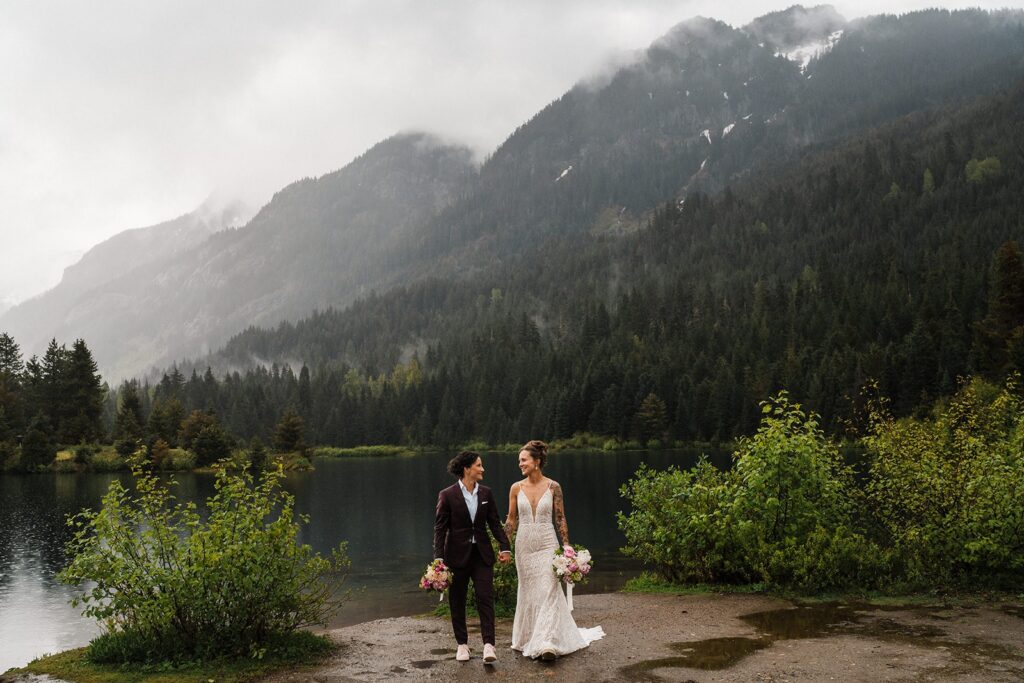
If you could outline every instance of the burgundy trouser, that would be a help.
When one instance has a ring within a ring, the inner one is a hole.
[[[468,565],[461,568],[452,568],[453,579],[449,592],[449,601],[453,631],[458,644],[467,644],[468,638],[466,623],[466,603],[469,580],[473,581],[477,610],[480,618],[481,632],[483,643],[493,645],[495,641],[493,592],[493,567],[485,563],[478,549],[477,544],[473,544]]]

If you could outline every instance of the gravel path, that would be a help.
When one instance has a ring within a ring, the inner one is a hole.
[[[966,608],[892,608],[827,604],[801,607],[782,599],[753,595],[711,595],[686,596],[619,593],[576,596],[575,618],[580,626],[602,625],[608,636],[586,649],[548,664],[526,659],[509,649],[511,620],[499,621],[497,631],[499,659],[494,667],[482,664],[478,631],[471,630],[472,661],[465,663],[454,662],[454,642],[448,620],[432,617],[386,619],[339,629],[329,633],[342,647],[333,659],[314,670],[273,676],[271,683],[377,681],[559,680],[564,681],[737,681],[955,681],[989,683],[1024,681],[1024,609],[1019,605],[989,604]]]

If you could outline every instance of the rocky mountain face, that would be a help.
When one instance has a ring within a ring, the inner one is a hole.
[[[546,244],[576,240],[613,239],[644,227],[656,206],[681,203],[690,194],[737,191],[747,179],[775,173],[807,154],[908,114],[961,101],[1006,87],[1024,75],[1024,35],[1021,12],[930,11],[847,22],[828,6],[775,12],[740,28],[702,17],[677,25],[633,61],[610,73],[585,79],[513,132],[479,169],[465,148],[442,145],[424,135],[403,135],[384,141],[338,172],[288,185],[243,228],[218,232],[142,269],[123,268],[115,279],[81,286],[73,305],[52,314],[40,298],[0,317],[0,326],[32,349],[39,338],[83,336],[94,349],[103,371],[116,379],[177,358],[201,356],[244,328],[300,319],[315,309],[340,308],[369,293],[432,278],[466,279],[496,265],[523,262]]]
[[[0,323],[30,354],[51,337],[87,339],[105,376],[116,378],[142,373],[155,363],[207,352],[249,325],[273,325],[282,320],[307,315],[316,309],[344,305],[376,284],[385,270],[382,258],[408,237],[409,229],[453,200],[476,171],[469,149],[445,146],[425,134],[398,135],[379,144],[342,169],[319,178],[299,180],[280,191],[245,226],[204,234],[188,231],[201,221],[189,216],[138,234],[122,233],[71,268],[60,287],[7,313]],[[162,242],[146,241],[150,230],[160,232]],[[178,246],[160,253],[167,240]]]
[[[151,226],[123,231],[93,247],[76,263],[66,268],[58,285],[39,296],[15,306],[0,311],[0,328],[15,336],[26,355],[42,353],[51,337],[68,343],[77,337],[84,337],[89,328],[87,322],[81,319],[83,310],[92,310],[91,299],[97,291],[117,280],[144,281],[150,273],[159,272],[183,252],[204,241],[216,232],[244,224],[252,215],[252,209],[237,201],[224,202],[210,198],[195,210],[172,220]]]

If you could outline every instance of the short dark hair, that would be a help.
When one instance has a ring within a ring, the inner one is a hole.
[[[530,440],[520,449],[527,451],[534,460],[538,462],[538,467],[542,469],[546,462],[548,450],[548,446],[545,442],[538,440]]]
[[[465,469],[472,466],[480,457],[478,453],[471,451],[462,451],[449,462],[448,467],[448,471],[454,476],[459,479],[463,478]]]

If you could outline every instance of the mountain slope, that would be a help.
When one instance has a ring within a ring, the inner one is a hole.
[[[79,325],[59,329],[89,339],[104,371],[116,378],[177,357],[202,355],[248,325],[270,326],[330,307],[342,308],[371,290],[383,292],[428,278],[475,279],[549,242],[601,240],[638,231],[664,201],[679,201],[692,192],[715,193],[743,181],[777,173],[801,157],[908,114],[990,93],[1020,77],[1024,63],[1024,37],[1020,12],[932,11],[847,22],[829,8],[793,8],[737,29],[707,18],[683,22],[649,47],[639,60],[603,78],[580,83],[514,132],[477,171],[465,149],[440,146],[423,136],[399,136],[382,143],[342,170],[319,179],[299,181],[279,193],[244,229],[219,233],[139,277],[123,277],[95,288],[75,306]],[[823,40],[828,44],[809,61],[785,56]]]
[[[137,281],[145,280],[151,272],[158,272],[182,252],[219,231],[241,224],[251,217],[251,210],[238,202],[215,202],[211,198],[194,211],[169,221],[147,227],[123,231],[88,250],[78,262],[66,268],[58,285],[42,294],[0,313],[0,328],[16,335],[24,352],[28,355],[42,353],[50,339],[55,337],[67,341],[83,336],[82,312],[91,308],[90,300],[99,288],[124,277]]]
[[[381,442],[462,443],[478,437],[494,442],[565,436],[581,430],[625,438],[725,439],[752,432],[760,415],[758,402],[782,387],[822,416],[828,429],[839,430],[856,416],[851,407],[865,381],[873,378],[901,415],[954,390],[958,376],[992,371],[976,333],[994,295],[986,274],[999,247],[1020,234],[1024,209],[1024,91],[1024,80],[1010,90],[963,105],[916,114],[785,165],[769,176],[749,177],[715,200],[698,193],[658,211],[650,226],[624,237],[592,240],[564,238],[511,257],[506,265],[465,280],[432,280],[361,301],[346,311],[324,313],[274,330],[249,329],[208,360],[218,372],[262,359],[309,364],[306,387],[291,370],[256,368],[211,388],[201,381],[185,383],[184,399],[201,395],[240,435],[265,434],[285,407],[298,405],[316,442],[344,445]]]
[[[114,378],[140,373],[155,363],[217,347],[239,330],[251,324],[274,325],[280,320],[297,318],[329,305],[344,305],[373,285],[386,267],[386,254],[408,238],[408,230],[453,200],[476,171],[468,149],[443,145],[423,133],[396,136],[379,144],[342,169],[317,179],[303,179],[283,189],[242,228],[221,231],[200,240],[184,240],[177,252],[145,268],[112,267],[110,278],[75,292],[72,311],[64,320],[50,297],[23,306],[24,314],[4,316],[0,323],[16,338],[33,342],[51,335],[88,338],[103,373]]]
[[[485,163],[473,193],[428,224],[408,260],[415,261],[425,253],[445,256],[450,263],[482,265],[543,239],[566,234],[635,229],[652,207],[695,190],[715,192],[749,173],[770,173],[772,166],[788,163],[812,146],[826,144],[921,109],[972,98],[1012,84],[1024,67],[1024,32],[1021,12],[937,11],[877,17],[850,23],[822,54],[805,64],[789,59],[764,40],[765,26],[755,23],[748,31],[703,18],[684,22],[654,43],[637,63],[621,69],[605,82],[578,85],[519,129]],[[767,23],[774,33],[785,34],[786,21],[791,27],[786,40],[820,42],[822,31],[843,25],[839,16],[826,9],[801,13],[791,10]]]

